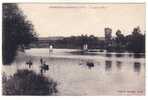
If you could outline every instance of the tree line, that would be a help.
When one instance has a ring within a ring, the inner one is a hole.
[[[125,52],[140,53],[145,53],[145,34],[142,34],[140,29],[141,28],[137,27],[135,28],[134,28],[131,34],[124,36],[120,30],[117,30],[116,35],[116,37],[112,39],[111,44],[111,46],[108,46],[106,43],[106,50],[108,51],[119,52],[123,52],[127,51]]]
[[[104,41],[98,39],[98,37],[96,37],[93,35],[87,36],[89,35],[81,35],[79,36],[74,36],[63,38],[62,40],[50,41],[49,44],[53,44],[55,48],[63,48],[78,49],[82,49],[83,45],[84,44],[88,44],[90,50],[91,49],[102,48],[104,44]]]
[[[82,49],[83,45],[86,44],[88,45],[88,49],[103,49],[108,51],[109,52],[127,52],[140,53],[144,53],[145,51],[145,34],[142,34],[139,27],[135,27],[137,28],[134,28],[132,33],[128,35],[125,36],[120,30],[117,30],[115,34],[116,34],[116,36],[111,38],[109,42],[107,41],[109,40],[101,39],[93,35],[88,35],[72,36],[64,38],[61,40],[50,41],[49,44],[55,45],[53,46],[56,48],[63,48],[78,49]]]

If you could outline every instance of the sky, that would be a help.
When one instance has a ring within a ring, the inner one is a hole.
[[[51,4],[45,3],[47,4],[41,3],[21,3],[19,4],[18,4],[20,9],[22,10],[24,14],[27,18],[27,20],[30,20],[34,26],[34,29],[39,36],[39,37],[60,36],[77,36],[82,34],[93,35],[100,37],[104,36],[104,28],[107,27],[112,28],[113,33],[111,34],[114,36],[117,29],[120,29],[124,35],[131,33],[134,27],[140,26],[142,32],[146,31],[145,30],[145,4],[94,4]]]

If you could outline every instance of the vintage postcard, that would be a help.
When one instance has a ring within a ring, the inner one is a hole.
[[[145,37],[146,33],[145,22],[145,3],[2,3],[2,64],[3,62],[2,71],[2,95],[27,95],[31,96],[35,95],[46,96],[106,96],[138,96],[145,95]]]

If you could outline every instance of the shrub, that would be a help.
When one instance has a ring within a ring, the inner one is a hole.
[[[3,75],[2,82],[3,80],[2,84],[3,88],[3,95],[54,95],[52,94],[57,93],[57,88],[56,90],[57,83],[52,80],[49,80],[45,77],[43,75],[37,74],[35,72],[27,70],[18,70],[14,75],[7,79],[5,75]]]

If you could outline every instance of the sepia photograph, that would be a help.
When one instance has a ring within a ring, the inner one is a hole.
[[[1,73],[2,77],[2,95],[5,96],[144,96],[145,94],[145,54],[145,46],[146,24],[145,20],[146,14],[145,3],[27,3],[2,3],[2,69]]]

